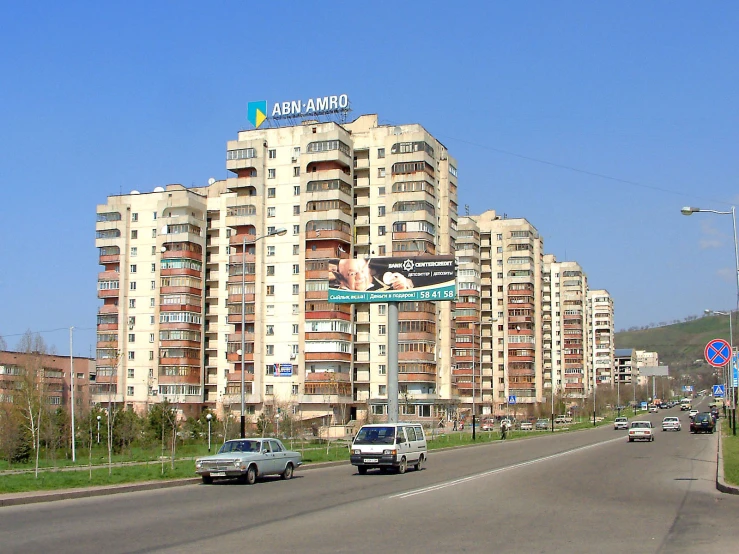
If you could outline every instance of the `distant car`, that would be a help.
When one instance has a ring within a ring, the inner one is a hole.
[[[644,440],[653,442],[655,439],[652,425],[650,421],[633,421],[629,427],[628,438],[628,442],[633,442],[636,440]]]
[[[696,409],[691,409],[689,412],[689,417],[691,420],[700,412]]]
[[[196,459],[195,470],[201,477],[204,484],[211,484],[214,479],[235,479],[248,484],[254,484],[258,477],[269,475],[280,475],[282,479],[292,479],[294,470],[302,464],[302,458],[300,453],[286,449],[280,440],[269,438],[247,438],[226,441],[220,448],[216,455]]]
[[[663,419],[662,424],[662,431],[674,430],[675,431],[681,431],[681,424],[679,418],[674,416],[668,416]]]
[[[625,417],[617,417],[614,421],[614,430],[625,430],[629,428],[628,419]]]
[[[520,425],[520,430],[524,431],[533,430],[533,424],[530,422],[522,422]]]
[[[483,431],[492,431],[494,425],[492,421],[488,420],[484,420],[480,425],[480,429]]]
[[[688,403],[681,403],[680,408],[681,411],[686,411],[691,410],[691,405]]]
[[[648,406],[648,411],[651,413],[657,413],[658,411],[658,410],[657,406],[652,404]]]
[[[715,422],[712,416],[709,412],[702,412],[695,415],[692,419],[690,425],[690,433],[713,433],[715,428]]]
[[[545,419],[541,418],[543,419],[538,419],[535,424],[535,429],[538,430],[548,430],[549,428],[549,420]]]

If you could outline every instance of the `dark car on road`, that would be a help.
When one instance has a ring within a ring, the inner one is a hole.
[[[714,433],[715,424],[713,416],[708,412],[700,412],[693,417],[690,424],[690,433]]]

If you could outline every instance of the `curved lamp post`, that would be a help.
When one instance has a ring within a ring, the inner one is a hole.
[[[241,291],[241,348],[239,352],[241,359],[241,374],[240,385],[241,405],[240,434],[241,438],[245,438],[245,281],[246,257],[245,259],[247,240],[245,234],[242,246]],[[264,235],[255,238],[253,243],[265,238],[273,236],[284,236],[287,232],[287,228],[277,228]]]
[[[680,209],[683,215],[689,216],[695,213],[711,213],[721,215],[731,215],[733,224],[734,254],[735,252],[735,275],[737,283],[737,290],[736,305],[739,310],[739,246],[737,242],[737,230],[736,223],[735,206],[731,206],[731,211],[721,211],[687,206]],[[733,385],[733,360],[734,356],[733,347],[733,337],[731,337],[732,351],[729,371],[731,375],[730,383],[732,416],[732,424],[733,434],[736,435],[736,389]]]

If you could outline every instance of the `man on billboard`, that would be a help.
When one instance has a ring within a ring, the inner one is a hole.
[[[413,281],[397,272],[385,271],[381,279],[377,277],[376,270],[368,259],[341,259],[335,264],[330,265],[330,287],[335,288],[358,291],[377,290],[405,290],[413,288]]]

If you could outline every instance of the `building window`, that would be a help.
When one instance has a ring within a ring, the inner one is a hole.
[[[295,196],[299,196],[300,194],[300,187],[301,186],[297,185],[293,187],[293,193]]]
[[[267,304],[266,307],[266,314],[269,316],[273,316],[274,314],[274,305],[272,304]]]
[[[129,368],[127,371],[127,374],[128,378],[134,378],[134,370],[133,368]]]
[[[377,157],[380,159],[385,158],[385,148],[378,148],[377,153]]]
[[[128,342],[132,343],[135,342],[135,335],[134,333],[130,333],[129,335],[128,333]]]
[[[385,356],[386,354],[386,345],[382,344],[378,345],[378,355],[381,356]]]
[[[137,265],[135,264],[131,264],[130,267],[130,272],[132,273],[136,273],[137,271]]]
[[[268,170],[268,179],[274,179],[276,176],[276,169],[272,168],[271,168],[269,169]]]
[[[266,272],[267,276],[274,276],[275,274],[275,266],[273,265],[269,265],[267,266],[267,270]]]
[[[386,327],[384,324],[380,324],[378,328],[378,334],[382,336],[386,335]]]
[[[267,217],[275,217],[276,213],[276,208],[274,207],[268,207],[267,210]]]
[[[273,385],[269,384],[265,386],[265,394],[268,395],[272,395],[274,394]]]
[[[130,290],[136,290],[136,282],[133,282],[133,280],[130,284]]]
[[[274,325],[267,325],[266,328],[266,335],[270,336],[274,335]]]
[[[138,235],[138,231],[136,230],[132,230],[131,233],[131,239],[137,239]]]
[[[292,294],[295,295],[299,295],[299,284],[293,284],[292,287]]]
[[[135,358],[135,353],[133,351],[129,351],[128,354],[128,360],[129,360],[133,361]]]
[[[295,315],[299,314],[299,304],[292,304],[292,314]]]
[[[137,255],[137,247],[131,247],[131,254],[129,254],[133,257]]]
[[[275,248],[277,248],[273,245],[269,245],[267,248],[267,256],[275,256]]]
[[[385,315],[387,306],[385,304],[381,304],[379,305],[378,306],[378,314],[381,315]]]
[[[299,235],[300,233],[300,226],[298,225],[293,225],[293,235]]]
[[[293,264],[293,271],[292,271],[294,275],[298,275],[300,272],[300,268],[299,264]]]
[[[292,385],[292,389],[291,394],[294,396],[299,394],[299,385]]]
[[[267,194],[268,198],[275,198],[276,194],[276,188],[272,187],[271,187],[267,189]]]
[[[273,356],[274,354],[274,345],[269,344],[267,345],[266,346],[266,355],[269,356]]]
[[[155,337],[154,333],[150,333],[149,336],[149,343],[154,343]]]
[[[151,265],[151,272],[156,272],[156,265],[157,264],[153,263]]]
[[[384,256],[386,253],[386,246],[382,245],[380,246],[378,246],[378,255],[380,256]]]
[[[378,216],[382,217],[385,216],[386,211],[386,207],[384,206],[378,206]]]
[[[267,290],[266,294],[269,296],[274,296],[274,292],[275,288],[274,285],[267,285],[266,290]]]
[[[155,298],[150,298],[150,307],[155,307]]]
[[[130,396],[134,396],[134,386],[127,386],[127,395]]]
[[[300,246],[298,245],[293,245],[293,255],[299,255],[300,251]]]
[[[295,335],[299,334],[299,324],[292,324],[292,334]]]
[[[156,282],[157,281],[154,280],[150,281],[150,286],[151,290],[155,290],[156,288]]]
[[[138,213],[133,213],[132,212],[131,217],[132,222],[137,222],[138,220]]]
[[[293,167],[293,176],[295,177],[299,177],[300,175],[300,167]]]
[[[293,215],[300,215],[300,206],[298,205],[294,205],[293,208]]]
[[[385,168],[384,167],[382,168],[378,168],[378,175],[376,175],[380,178],[384,178],[386,174]]]
[[[384,236],[386,233],[386,227],[384,226],[379,226],[378,229],[378,235],[380,236]]]
[[[152,246],[151,255],[154,256],[156,255],[156,246]]]
[[[150,325],[154,325],[155,323],[155,317],[154,315],[150,315]]]
[[[271,159],[275,159],[276,157],[276,149],[269,149],[268,152],[268,158]]]
[[[378,187],[378,195],[381,196],[385,196],[386,192],[386,191],[385,187]]]
[[[387,393],[387,386],[385,385],[378,385],[378,394],[381,395],[386,395]]]
[[[136,306],[136,300],[134,299],[129,299],[129,308],[135,308]]]
[[[386,375],[386,365],[384,364],[380,364],[378,367],[379,376],[380,375]]]

